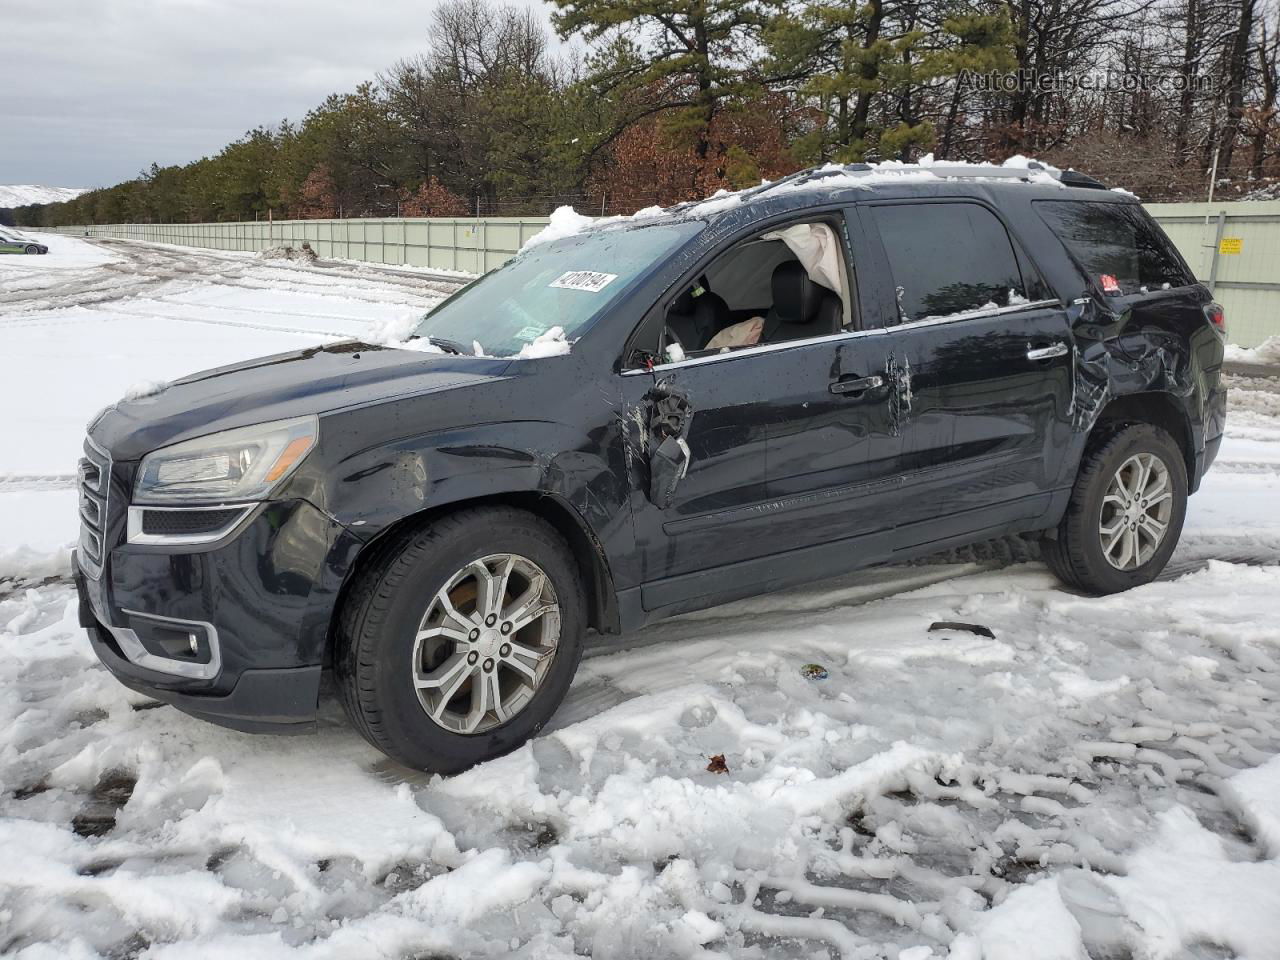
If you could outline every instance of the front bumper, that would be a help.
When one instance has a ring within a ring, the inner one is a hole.
[[[228,540],[205,546],[172,546],[126,543],[121,530],[108,531],[109,548],[99,577],[77,557],[74,572],[80,603],[80,619],[100,660],[124,685],[202,719],[247,732],[305,733],[314,727],[328,629],[345,565],[334,560],[352,539],[345,529],[303,499],[262,504]]]

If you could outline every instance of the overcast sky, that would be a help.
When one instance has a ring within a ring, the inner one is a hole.
[[[132,178],[154,161],[162,165],[184,163],[215,152],[254,126],[299,118],[330,93],[350,90],[399,58],[425,49],[433,0],[0,0],[0,183],[82,187],[103,186]],[[522,0],[542,11],[542,0]]]

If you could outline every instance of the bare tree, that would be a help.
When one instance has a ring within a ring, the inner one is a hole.
[[[1256,0],[1240,0],[1238,20],[1227,56],[1225,96],[1226,102],[1226,120],[1222,131],[1219,170],[1225,173],[1230,173],[1237,138],[1240,132],[1244,115],[1245,97],[1245,87],[1249,71],[1249,55],[1255,23]]]

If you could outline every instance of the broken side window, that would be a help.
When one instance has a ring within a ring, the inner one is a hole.
[[[1110,295],[1126,295],[1196,283],[1174,246],[1138,204],[1115,202],[1046,200],[1033,203],[1036,211],[1055,232],[1085,272]]]

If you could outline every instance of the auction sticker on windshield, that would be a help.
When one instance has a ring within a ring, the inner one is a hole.
[[[568,271],[550,283],[549,287],[579,290],[590,292],[599,292],[615,279],[617,279],[617,275],[591,271]]]

